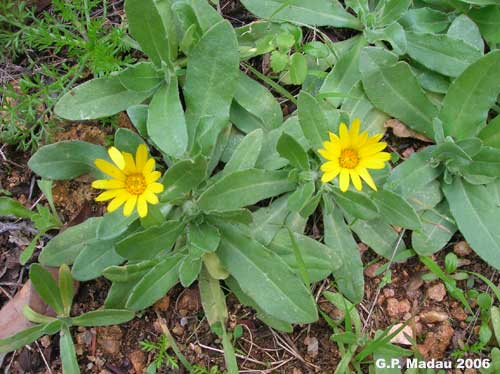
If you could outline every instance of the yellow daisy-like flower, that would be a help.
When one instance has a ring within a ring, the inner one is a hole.
[[[351,179],[355,188],[359,191],[362,189],[362,178],[375,192],[377,188],[367,169],[383,169],[385,165],[384,163],[390,159],[390,153],[381,151],[388,145],[384,142],[379,142],[384,134],[377,134],[370,137],[366,131],[359,133],[360,127],[360,120],[356,118],[352,123],[349,131],[345,123],[340,123],[339,136],[330,132],[329,135],[330,140],[323,143],[324,148],[317,150],[327,161],[321,165],[321,169],[324,173],[321,178],[322,182],[326,183],[339,176],[339,186],[342,192],[347,191]]]
[[[135,159],[132,154],[120,151],[114,147],[108,148],[108,153],[114,164],[102,159],[96,159],[95,164],[98,169],[111,177],[111,179],[97,180],[92,183],[93,188],[107,190],[98,195],[95,201],[106,201],[111,200],[107,208],[108,212],[113,212],[124,204],[123,213],[126,216],[130,216],[136,206],[140,217],[145,217],[148,212],[148,203],[153,205],[158,204],[159,200],[156,194],[161,193],[164,188],[163,184],[156,182],[161,176],[160,171],[155,171],[155,160],[152,158],[148,158],[148,151],[146,145],[142,144],[137,148]]]

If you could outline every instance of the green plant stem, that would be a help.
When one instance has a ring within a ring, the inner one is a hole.
[[[278,93],[285,97],[289,100],[296,105],[298,104],[297,99],[288,91],[280,85],[275,82],[260,72],[248,63],[242,62],[243,66],[248,69],[261,80],[270,86]]]
[[[193,369],[192,365],[190,364],[186,358],[182,353],[179,348],[164,321],[164,319],[160,316],[159,312],[156,312],[160,326],[167,339],[167,340],[171,347],[174,352],[185,368],[191,372]]]

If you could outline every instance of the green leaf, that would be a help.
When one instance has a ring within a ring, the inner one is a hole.
[[[31,219],[36,213],[26,208],[20,203],[16,200],[12,198],[6,197],[0,197],[0,216],[7,216],[12,215],[18,218],[26,218]]]
[[[214,325],[215,323],[220,322],[224,326],[227,320],[228,316],[224,293],[223,293],[218,280],[211,277],[207,270],[204,267],[201,271],[199,279],[199,286],[201,301],[205,315],[210,326]]]
[[[422,88],[427,91],[443,94],[446,94],[450,85],[450,78],[444,76],[438,73],[432,71],[428,69],[421,65],[417,65],[419,67],[411,66],[411,68],[417,79]]]
[[[371,73],[378,71],[380,68],[384,67],[391,66],[397,63],[399,58],[395,53],[391,52],[385,48],[372,46],[362,47],[360,54],[358,68],[363,76],[367,76]]]
[[[306,206],[311,199],[315,191],[315,185],[313,181],[309,181],[301,185],[289,196],[288,201],[288,207],[290,211],[295,212],[301,212]]]
[[[291,57],[287,54],[276,50],[271,53],[270,62],[270,66],[273,72],[278,73],[284,71],[289,64],[290,58]]]
[[[117,265],[123,262],[125,259],[116,253],[113,239],[109,241],[101,240],[92,240],[94,241],[89,241],[75,259],[72,268],[72,274],[74,278],[80,281],[90,280],[98,277],[102,275],[103,270],[109,266]]]
[[[422,8],[410,9],[399,21],[407,30],[415,32],[428,33],[438,33],[444,31],[450,23],[450,19],[447,13],[426,7]]]
[[[217,211],[213,211],[209,212],[210,216],[221,219],[226,222],[231,223],[238,223],[247,225],[253,223],[252,213],[247,209],[236,209],[235,210],[223,211],[221,212]]]
[[[124,216],[122,210],[118,209],[113,212],[107,212],[104,216],[100,217],[99,221],[97,225],[97,238],[103,240],[107,240],[115,238],[122,234],[137,220],[138,216],[136,212],[133,213],[129,216]]]
[[[206,223],[200,224],[190,224],[187,233],[187,237],[189,245],[193,247],[202,252],[215,252],[219,245],[221,238],[219,231],[216,227],[210,224]]]
[[[498,5],[498,1],[496,0],[459,0],[461,1],[469,4],[482,6],[491,5]]]
[[[39,257],[40,263],[47,266],[60,266],[63,264],[72,264],[79,253],[86,247],[88,243],[96,239],[96,233],[99,223],[104,219],[100,217],[98,218],[90,218],[78,225],[69,228],[59,234],[51,240],[48,243],[43,249]]]
[[[222,264],[219,258],[216,253],[210,252],[206,252],[202,257],[204,265],[211,277],[221,280],[228,278],[229,274],[226,268]]]
[[[119,73],[118,76],[121,84],[127,89],[133,91],[149,91],[159,86],[163,79],[163,75],[159,73],[151,62],[140,62],[127,68]]]
[[[111,266],[106,268],[103,272],[103,276],[109,280],[113,282],[120,283],[128,282],[137,278],[155,265],[160,261],[156,259],[154,260],[147,260],[136,263],[119,266]]]
[[[294,241],[299,250],[304,264],[311,282],[318,282],[329,276],[333,271],[337,271],[342,265],[341,256],[337,251],[305,235],[294,233]],[[268,246],[273,252],[277,254],[300,276],[301,271],[301,266],[294,251],[294,244],[287,229],[281,229]]]
[[[64,313],[67,317],[70,315],[74,294],[73,279],[71,275],[71,271],[67,265],[63,264],[59,270],[59,275],[58,284],[60,292],[62,302],[64,309]]]
[[[490,310],[491,319],[494,332],[496,341],[497,341],[497,344],[500,344],[500,310],[497,306],[492,306]]]
[[[287,159],[293,167],[302,170],[310,170],[308,154],[306,152],[298,142],[291,136],[287,133],[283,132],[278,141],[276,149],[282,157]]]
[[[444,99],[439,118],[443,123],[445,134],[460,139],[471,137],[476,135],[484,124],[487,118],[489,110],[495,102],[500,91],[500,70],[497,68],[500,63],[500,51],[492,51],[467,68],[451,85],[449,90]]]
[[[282,227],[289,213],[287,206],[289,195],[285,195],[272,201],[272,202],[269,206],[260,208],[253,213],[253,224],[250,231],[255,239],[264,245],[268,245]]]
[[[191,51],[187,65],[186,80],[184,87],[184,96],[187,108],[186,119],[190,142],[194,139],[195,132],[202,117],[213,116],[217,122],[227,123],[229,116],[229,112],[232,100],[238,84],[239,72],[239,54],[236,36],[234,30],[228,21],[221,21],[207,31],[197,45]]]
[[[413,129],[430,137],[433,137],[433,129],[432,120],[437,114],[437,108],[425,95],[408,65],[404,62],[400,62],[390,67],[383,67],[367,75],[363,76],[363,85],[366,93],[370,100],[376,107],[394,117],[399,119]]]
[[[270,130],[279,127],[283,121],[283,116],[281,108],[278,102],[268,89],[242,72],[240,72],[239,75],[238,84],[234,96],[234,101],[240,105],[246,112],[255,117],[261,129]],[[249,132],[256,128],[248,129],[240,128],[239,124],[236,121],[234,124],[244,132]],[[233,120],[233,116],[231,113],[231,120]]]
[[[91,173],[98,178],[103,174],[95,167],[94,162],[96,158],[108,159],[107,153],[104,147],[83,141],[63,141],[41,147],[29,160],[28,165],[35,173],[46,179],[59,180],[73,179],[84,174]]]
[[[392,226],[380,219],[369,221],[361,220],[356,220],[351,222],[350,227],[353,232],[358,236],[360,240],[372,249],[377,254],[388,259],[392,258],[393,253],[398,254],[402,252],[406,249],[404,242],[402,241],[398,244],[399,235]]]
[[[161,298],[177,283],[178,277],[178,269],[182,256],[177,254],[165,258],[145,274],[143,278],[136,284],[127,300],[126,308],[135,311],[145,309]]]
[[[309,323],[317,320],[317,310],[311,294],[297,275],[293,273],[280,257],[234,228],[228,226],[220,229],[223,237],[218,253],[223,264],[237,281],[245,293],[258,304],[261,309],[272,316],[284,321],[292,323]]]
[[[480,30],[482,35],[489,45],[492,46],[500,42],[500,29],[498,28],[498,24],[500,17],[500,8],[496,5],[489,6],[478,8],[472,8],[468,14],[472,19],[478,26]]]
[[[178,158],[186,151],[188,144],[188,137],[187,128],[184,116],[184,112],[180,101],[178,89],[178,83],[176,78],[172,78],[168,86],[164,85],[156,92],[151,101],[148,112],[147,123],[147,131],[151,139],[160,150],[170,156]]]
[[[167,62],[171,61],[167,31],[154,0],[125,0],[125,10],[129,26],[129,31],[136,41],[140,44],[141,48],[148,56],[152,60],[156,66],[161,67],[163,62]]]
[[[190,0],[189,3],[196,16],[200,27],[205,32],[222,20],[222,16],[205,0]]]
[[[393,225],[415,230],[421,229],[421,222],[419,217],[412,206],[399,194],[385,190],[380,190],[376,193],[372,194],[372,198],[377,204],[380,210],[381,217],[387,222]]]
[[[407,200],[414,208],[417,212],[424,210],[432,209],[443,199],[443,195],[440,186],[440,180],[434,180],[408,196],[404,196]]]
[[[473,160],[470,164],[463,167],[462,170],[466,173],[474,175],[479,175],[493,177],[500,177],[500,149],[496,148],[488,147],[482,147],[479,153],[473,157]]]
[[[23,316],[29,321],[35,323],[43,323],[43,324],[52,322],[57,319],[53,317],[46,316],[34,311],[29,305],[25,304],[22,309]]]
[[[269,171],[254,169],[247,169],[230,174],[220,179],[201,194],[198,203],[199,207],[205,211],[217,210],[222,211],[232,210],[254,204],[261,200],[288,192],[294,188],[294,184],[287,179],[288,173],[284,171]]]
[[[289,72],[290,82],[295,85],[299,85],[303,83],[308,75],[308,70],[307,61],[305,57],[302,53],[296,52],[290,58],[290,63]]]
[[[136,105],[130,106],[127,110],[127,114],[130,120],[141,136],[146,137],[147,135],[147,125],[148,105],[139,104],[141,105]]]
[[[369,30],[371,29],[365,30],[365,35],[367,39],[370,43],[374,43],[378,41],[385,41],[389,42],[392,48],[393,52],[399,55],[405,54],[407,50],[407,42],[406,33],[403,27],[399,23],[395,22],[381,29]]]
[[[482,140],[484,145],[493,147],[500,148],[500,115],[489,122],[487,126],[485,127],[479,132],[478,137]]]
[[[358,68],[361,49],[368,43],[365,38],[361,36],[356,42],[352,49],[340,57],[325,79],[320,89],[320,94],[333,93],[341,93],[349,91],[361,78],[359,67]],[[328,101],[332,103],[336,108],[342,103],[343,99],[341,98],[329,98]]]
[[[341,107],[341,110],[350,114],[349,118],[351,123],[357,118],[359,118],[361,122],[361,129],[368,132],[369,135],[373,135],[385,132],[384,122],[389,119],[389,116],[375,108],[369,100],[364,91],[361,82],[358,82],[349,92],[349,97],[345,99]]]
[[[413,195],[425,186],[439,177],[442,172],[442,168],[438,167],[432,167],[430,163],[434,147],[428,147],[427,149],[413,154],[406,160],[393,169],[389,177],[384,185],[384,189],[388,189],[400,194],[405,197]]]
[[[46,329],[48,324],[40,324],[28,328],[12,336],[8,337],[4,339],[0,339],[0,352],[5,353],[14,351],[24,346],[32,343],[42,336],[46,334]],[[57,321],[59,324],[61,323]]]
[[[54,108],[55,114],[62,118],[75,121],[82,120],[88,120],[111,116],[125,110],[133,105],[140,104],[151,95],[152,91],[140,91],[142,92],[128,90],[121,84],[118,76],[110,76],[106,77],[93,79],[82,84],[74,88],[60,98]]]
[[[326,2],[321,0],[310,0],[306,1],[298,0],[242,0],[243,5],[252,13],[261,18],[288,21],[293,23],[296,22],[313,26],[324,26],[343,27],[357,29],[362,29],[360,21],[355,17],[346,11],[338,1],[334,0]]]
[[[374,204],[370,198],[363,194],[358,192],[350,191],[342,192],[337,188],[333,186],[333,193],[335,197],[335,202],[345,211],[349,214],[357,218],[364,220],[373,220],[379,216],[379,211],[378,206]]]
[[[64,309],[63,304],[57,283],[55,281],[50,272],[45,269],[39,264],[36,263],[31,265],[29,272],[29,276],[33,286],[44,302],[45,302],[55,311],[57,315],[64,315]]]
[[[414,250],[421,256],[430,256],[443,248],[449,241],[456,231],[457,229],[451,217],[447,203],[442,203],[434,210],[427,210],[422,213],[421,218],[423,223],[421,231],[413,231],[412,236],[412,245]]]
[[[447,200],[456,223],[460,231],[464,236],[466,240],[478,255],[490,265],[500,270],[500,258],[497,253],[500,253],[500,227],[497,223],[500,218],[500,206],[491,204],[491,199],[486,186],[482,185],[472,185],[458,178],[456,178],[452,184],[443,184],[442,188]]]
[[[256,316],[262,321],[274,329],[285,332],[289,333],[293,331],[292,325],[288,323],[273,317],[266,313],[259,307],[255,301],[245,294],[237,282],[234,278],[231,277],[225,280],[226,285],[230,288],[231,292],[233,292],[241,303],[247,306],[249,306],[256,310],[257,314]]]
[[[175,242],[184,229],[184,225],[182,222],[174,221],[167,221],[160,225],[151,227],[143,231],[135,233],[119,241],[116,245],[116,252],[121,256],[129,260],[139,261],[152,259],[162,252],[169,252]]]
[[[335,209],[329,215],[323,208],[324,236],[325,244],[337,252],[342,261],[342,266],[333,272],[334,277],[339,290],[350,300],[356,304],[361,302],[364,294],[364,285],[363,266],[358,247],[349,229],[344,220],[342,213],[339,209]]]
[[[184,258],[181,262],[179,268],[179,279],[183,287],[189,287],[195,281],[199,274],[201,270],[202,266],[202,258],[189,255]]]
[[[453,21],[448,30],[447,33],[449,37],[462,40],[466,43],[477,49],[483,53],[485,45],[478,27],[468,16],[464,15],[460,15]]]
[[[256,129],[245,136],[236,148],[227,164],[225,166],[221,175],[226,175],[236,171],[249,169],[254,167],[261,151],[264,133],[263,133],[262,129]]]
[[[302,89],[298,97],[298,113],[300,125],[304,134],[310,145],[316,151],[323,147],[323,141],[328,140],[328,123],[324,113],[318,101],[311,95]]]
[[[80,370],[76,355],[75,347],[73,342],[69,328],[64,324],[60,333],[59,346],[61,359],[62,369],[64,374],[79,374]]]
[[[145,143],[144,141],[138,134],[131,130],[123,128],[119,128],[115,133],[114,145],[121,151],[130,153],[135,156],[138,146]]]
[[[200,183],[205,179],[207,172],[207,161],[202,157],[198,157],[193,160],[183,160],[176,163],[173,166],[169,167],[163,179],[163,184],[165,188],[163,192],[160,196],[160,201],[171,201],[180,198],[184,195],[197,188]]]
[[[383,6],[380,11],[377,18],[377,25],[388,25],[399,20],[407,11],[411,3],[411,0],[388,0],[383,2]]]
[[[439,73],[452,77],[457,77],[471,64],[478,60],[482,55],[481,51],[467,43],[461,40],[452,38],[446,35],[428,34],[424,34],[408,32],[407,37],[408,46],[407,51],[410,56],[415,60],[430,69]]]
[[[103,309],[101,310],[97,310],[85,313],[77,317],[71,319],[72,324],[76,326],[82,326],[89,327],[104,326],[121,324],[129,321],[135,317],[135,313],[131,311],[127,310],[115,309]]]

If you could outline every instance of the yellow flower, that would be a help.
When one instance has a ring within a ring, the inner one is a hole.
[[[388,145],[384,142],[379,142],[384,134],[377,134],[370,137],[366,131],[359,133],[360,125],[360,120],[356,118],[352,123],[349,131],[345,123],[340,123],[339,136],[330,132],[329,135],[330,140],[323,143],[323,149],[317,150],[327,161],[321,165],[321,169],[324,173],[321,178],[322,182],[326,183],[339,176],[339,186],[342,192],[347,191],[351,179],[354,186],[359,192],[362,188],[361,178],[376,192],[377,188],[367,169],[383,169],[385,165],[384,163],[390,159],[390,153],[381,151]]]
[[[164,188],[163,184],[156,182],[161,176],[161,172],[155,171],[155,160],[148,157],[147,147],[142,143],[137,149],[135,159],[135,161],[132,154],[120,151],[114,147],[108,148],[108,153],[114,164],[102,159],[96,159],[95,164],[98,169],[111,177],[111,179],[97,180],[92,183],[93,188],[107,190],[96,197],[95,201],[106,201],[111,200],[107,208],[110,213],[114,211],[124,204],[123,213],[126,216],[130,216],[137,204],[137,210],[140,217],[145,217],[148,212],[148,203],[153,205],[159,202],[157,194],[162,192]]]

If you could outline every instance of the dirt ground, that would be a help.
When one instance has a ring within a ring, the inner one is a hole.
[[[373,337],[374,332],[411,319],[409,334],[416,338],[418,345],[414,348],[426,358],[449,358],[452,352],[476,341],[478,333],[477,321],[466,314],[460,303],[450,297],[440,281],[427,282],[421,279],[426,270],[415,257],[405,263],[393,265],[391,282],[380,289],[379,285],[383,275],[376,275],[376,269],[387,262],[359,243],[365,266],[365,298],[358,308],[367,333]],[[220,340],[210,330],[202,311],[197,286],[185,289],[178,285],[151,308],[124,325],[98,328],[74,328],[73,334],[82,373],[95,374],[141,374],[154,357],[141,350],[139,343],[145,339],[155,340],[161,333],[158,315],[165,319],[166,324],[189,361],[207,367],[224,366]],[[338,348],[330,338],[332,331],[323,319],[309,326],[296,326],[292,334],[285,334],[274,331],[255,318],[255,313],[239,304],[233,296],[228,296],[228,304],[231,328],[238,324],[243,327],[243,334],[236,342],[239,366],[243,372],[295,374],[318,373],[332,373],[340,360]],[[27,245],[36,233],[30,222],[0,217],[0,308],[20,290],[27,278],[28,264],[21,266],[18,261],[19,254]],[[35,177],[27,167],[28,154],[16,152],[12,146],[0,145],[0,191],[5,190],[29,209],[37,203],[46,203],[36,186]],[[102,215],[105,207],[92,201],[96,194],[90,187],[91,178],[84,176],[72,181],[56,182],[53,193],[57,209],[67,227],[77,224],[89,217]],[[58,336],[43,337],[36,343],[0,358],[0,372],[21,373],[61,373],[61,367],[58,349]],[[498,275],[471,252],[457,235],[434,259],[442,266],[447,253],[454,251],[460,256],[460,269],[480,273],[497,283]],[[105,278],[81,284],[75,299],[73,313],[77,314],[98,308],[103,304],[109,285]],[[62,131],[56,134],[56,140],[78,139],[104,145],[113,131],[96,123],[64,124]],[[225,16],[237,27],[253,19],[244,11],[238,1],[221,1],[220,6]],[[405,158],[425,144],[418,141],[397,138],[388,130],[387,140],[391,149]],[[323,290],[335,290],[330,281],[326,280],[314,287],[320,309],[336,320],[341,313],[320,295]],[[31,261],[35,261],[41,248],[57,231],[43,236]],[[313,217],[308,228],[313,237],[318,231],[315,226],[319,218]],[[130,127],[123,113],[119,122],[120,126]],[[185,373],[184,369],[164,370],[163,373]],[[342,33],[331,35],[332,39],[346,38]],[[486,290],[484,285],[476,284],[476,290]],[[465,290],[465,281],[457,283]],[[410,242],[406,234],[404,240]]]

